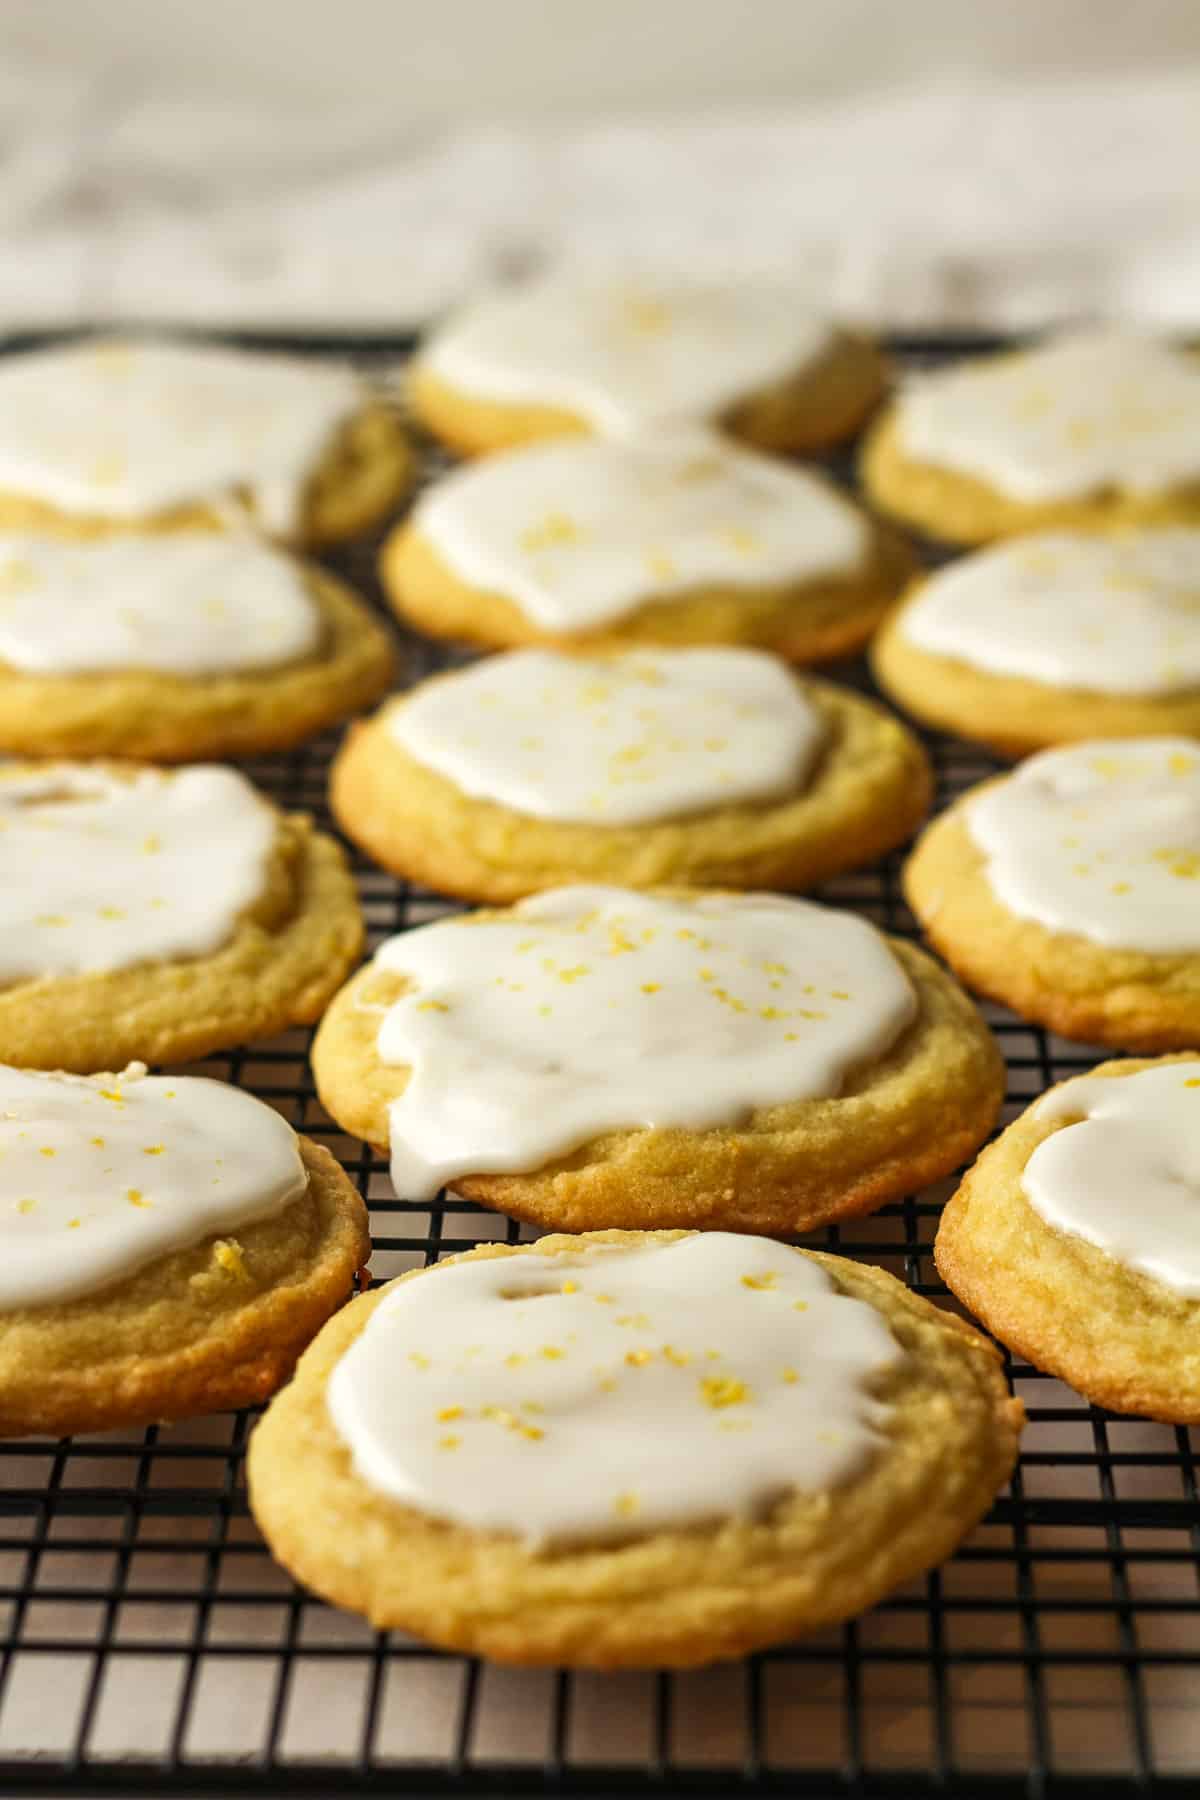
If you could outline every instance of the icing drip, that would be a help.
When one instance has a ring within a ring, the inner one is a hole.
[[[23,672],[65,675],[147,669],[188,678],[274,667],[311,654],[319,644],[322,623],[301,569],[285,555],[252,537],[211,532],[182,532],[174,534],[131,535],[81,542],[22,534],[0,534],[0,660]]]
[[[872,1383],[902,1356],[882,1317],[866,1303],[838,1294],[823,1270],[783,1245],[760,1238],[711,1232],[635,1249],[596,1246],[577,1253],[464,1262],[394,1288],[334,1370],[327,1389],[329,1412],[364,1481],[396,1500],[474,1530],[514,1533],[533,1548],[575,1540],[604,1541],[735,1517],[756,1518],[794,1492],[822,1493],[852,1478],[882,1446],[890,1411],[871,1394]]]
[[[200,765],[169,773],[148,769],[122,774],[91,764],[0,764],[0,844],[6,871],[0,890],[0,982],[115,970],[154,960],[193,957],[213,952],[231,937],[240,915],[260,897],[276,835],[276,814],[233,769]]]
[[[1108,330],[1065,334],[1021,355],[968,364],[916,380],[902,395],[897,416],[900,439],[907,455],[979,479],[1018,501],[1034,503],[1076,499],[1110,488],[1143,494],[1194,481],[1200,476],[1200,359],[1164,343]]]
[[[0,1068],[0,1309],[53,1304],[95,1291],[134,1273],[162,1256],[273,1215],[304,1193],[308,1182],[292,1131],[274,1110],[226,1083],[185,1077],[148,1077],[143,1065],[133,1065],[122,1074],[84,1077]]]
[[[0,488],[65,510],[127,521],[187,504],[230,504],[241,491],[253,500],[257,517],[269,531],[294,531],[305,487],[338,430],[365,402],[364,384],[350,368],[185,342],[97,339],[8,358],[0,369]]]
[[[681,597],[700,588],[764,588],[849,576],[861,566],[869,545],[867,525],[856,509],[826,482],[799,468],[735,447],[708,430],[686,429],[620,442],[567,440],[491,456],[455,471],[428,491],[414,511],[413,524],[462,580],[512,600],[543,629],[566,633],[602,626],[653,600]]]
[[[409,990],[385,1010],[376,1042],[383,1063],[411,1067],[411,1079],[390,1110],[393,1182],[401,1195],[423,1199],[463,1174],[531,1171],[607,1131],[645,1127],[699,1129],[743,1123],[757,1108],[839,1093],[848,1072],[888,1050],[917,1010],[911,987],[883,937],[863,920],[809,903],[766,895],[668,898],[607,887],[571,887],[537,895],[505,913],[444,920],[390,939],[377,952],[376,967],[407,977]]]
[[[961,560],[932,575],[903,614],[901,630],[908,642],[930,654],[959,660],[988,673],[1100,693],[1168,695],[1200,686],[1200,529],[1171,528],[1126,534],[1113,538],[1050,533],[1018,539]]]
[[[1032,1208],[1052,1227],[1086,1240],[1123,1264],[1191,1298],[1200,1297],[1200,1060],[1153,1066],[1123,1077],[1080,1077],[1052,1090],[1033,1109],[1036,1118],[1073,1121],[1037,1146],[1025,1167],[1022,1183]]]
[[[596,431],[612,435],[683,421],[714,419],[749,394],[800,372],[828,351],[833,335],[829,322],[805,310],[791,288],[746,282],[690,283],[655,280],[594,282],[558,277],[492,295],[463,310],[435,333],[421,355],[424,365],[439,378],[464,391],[498,401],[562,408],[583,416]]]
[[[427,685],[388,712],[388,730],[408,753],[468,793],[533,817],[608,825],[643,823],[801,792],[825,734],[821,718],[784,665],[768,655],[737,648],[586,658],[528,649],[495,656]]]

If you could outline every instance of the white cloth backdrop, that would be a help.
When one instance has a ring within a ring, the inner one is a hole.
[[[553,122],[406,133],[378,112],[310,117],[281,103],[169,103],[126,78],[36,74],[9,61],[0,70],[0,329],[108,318],[245,326],[386,329],[420,321],[481,282],[557,260],[605,266],[665,262],[686,269],[777,269],[795,274],[840,311],[894,326],[1023,326],[1083,313],[1132,316],[1166,326],[1200,329],[1200,75],[1181,73],[1067,83],[948,81],[926,89],[780,109],[654,122]]]

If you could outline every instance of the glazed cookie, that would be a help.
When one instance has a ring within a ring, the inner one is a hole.
[[[405,491],[412,476],[412,455],[394,416],[352,369],[283,356],[181,341],[90,339],[5,358],[0,368],[0,530],[98,535],[114,531],[218,524],[247,519],[276,538],[316,545],[351,537],[384,515]]]
[[[904,871],[905,895],[935,947],[969,986],[1067,1037],[1149,1053],[1188,1047],[1200,1041],[1200,747],[1187,739],[1148,738],[1092,742],[1041,753],[1010,775],[976,788],[926,829]]]
[[[0,749],[26,754],[174,761],[237,756],[291,746],[378,698],[389,685],[394,662],[387,635],[355,594],[323,570],[302,564],[251,535],[188,531],[71,541],[44,535],[0,534]]]
[[[1146,338],[1106,330],[1064,334],[1032,349],[976,360],[915,379],[873,430],[864,452],[863,477],[872,499],[895,516],[943,539],[970,544],[1029,530],[1127,524],[1200,524],[1200,362],[1194,353]]]
[[[86,1073],[135,1061],[175,1063],[315,1020],[361,953],[363,927],[354,887],[341,850],[303,815],[282,815],[233,769],[200,765],[177,772],[52,762],[0,764],[0,835],[6,871],[0,890],[0,1058],[9,1064]]]
[[[873,641],[871,655],[878,681],[893,698],[924,722],[1015,755],[1078,739],[1181,733],[1200,737],[1200,529],[1163,527],[1128,531],[1117,535],[1047,533],[992,547],[941,569],[918,585]]]
[[[0,1069],[0,1435],[66,1434],[135,1425],[261,1402],[289,1375],[299,1352],[350,1293],[356,1272],[371,1253],[365,1208],[352,1184],[325,1150],[297,1136],[275,1111],[237,1089],[205,1079],[148,1076],[142,1064],[117,1075],[80,1076]]]
[[[409,400],[422,423],[460,454],[489,452],[564,435],[620,436],[703,421],[771,451],[794,452],[823,448],[851,434],[878,401],[886,383],[887,369],[876,346],[806,309],[791,288],[755,282],[612,281],[558,276],[493,294],[460,311],[431,335],[409,369]]]
[[[935,1248],[937,1266],[951,1288],[1005,1344],[1104,1407],[1183,1424],[1200,1423],[1200,1061],[1193,1055],[1150,1062],[1117,1060],[1052,1089],[985,1150],[942,1215]]]
[[[752,1650],[849,1617],[952,1552],[1011,1474],[1024,1413],[1008,1394],[993,1346],[877,1269],[751,1236],[614,1232],[544,1238],[534,1247],[489,1245],[406,1276],[345,1309],[312,1346],[250,1440],[250,1505],[273,1551],[292,1573],[337,1603],[445,1646],[509,1662],[597,1667],[698,1665]]]
[[[429,490],[384,546],[380,575],[399,615],[432,636],[491,646],[553,644],[570,648],[736,644],[768,650],[799,663],[845,656],[862,647],[916,566],[897,537],[872,523],[824,478],[727,443],[710,431],[688,428],[620,442],[581,440],[534,446],[459,469]]]
[[[964,994],[929,958],[855,916],[776,896],[641,894],[616,887],[552,889],[510,910],[442,920],[390,939],[331,1006],[314,1044],[314,1069],[321,1102],[345,1129],[391,1151],[393,1183],[405,1198],[428,1199],[446,1184],[472,1200],[553,1229],[696,1227],[789,1233],[876,1208],[953,1170],[987,1136],[1003,1095],[1002,1066],[994,1042]]]
[[[754,650],[716,649],[574,657],[541,649],[506,653],[426,682],[353,732],[333,767],[331,799],[342,828],[383,866],[441,892],[501,905],[547,887],[594,879],[638,887],[657,885],[804,888],[845,869],[873,861],[910,835],[927,811],[932,787],[926,757],[914,738],[879,707],[841,688],[800,681],[783,663]]]

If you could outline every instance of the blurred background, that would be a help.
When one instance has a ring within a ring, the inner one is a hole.
[[[1200,7],[1195,0],[517,0],[165,0],[6,0],[0,12],[0,330],[116,319],[321,331],[384,330],[420,323],[476,285],[555,262],[783,271],[842,312],[894,327],[1019,327],[1077,315],[1116,315],[1200,330]]]

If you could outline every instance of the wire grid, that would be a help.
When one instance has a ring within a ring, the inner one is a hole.
[[[1109,1416],[1017,1360],[1010,1373],[1030,1417],[1014,1484],[952,1561],[844,1627],[709,1672],[614,1675],[498,1669],[369,1627],[305,1594],[273,1563],[247,1514],[241,1468],[253,1414],[222,1415],[138,1434],[0,1444],[0,1792],[432,1794],[786,1791],[797,1795],[1112,1796],[1197,1793],[1200,1761],[1200,1524],[1195,1451],[1187,1431]],[[452,1195],[417,1204],[394,1197],[382,1161],[333,1127],[315,1100],[303,1032],[196,1065],[247,1087],[332,1150],[357,1181],[371,1208],[377,1280],[486,1239],[533,1235]],[[919,1292],[948,1303],[930,1256],[944,1185],[805,1241],[882,1264]],[[1052,1082],[1089,1068],[1096,1058],[988,1007],[1010,1070],[1005,1122]],[[334,735],[248,768],[280,803],[313,811],[326,827],[325,782]],[[354,858],[372,941],[451,909]],[[827,884],[820,896],[913,937],[892,857],[874,870]],[[931,736],[940,805],[996,767],[971,747]],[[378,603],[373,544],[332,560]],[[405,646],[411,676],[446,659],[411,639]],[[930,361],[947,347],[907,343],[907,360]],[[404,349],[399,340],[359,355],[369,366]],[[858,666],[835,673],[869,688]]]

